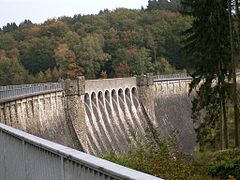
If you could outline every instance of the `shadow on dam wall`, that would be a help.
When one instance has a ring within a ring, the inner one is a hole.
[[[177,130],[178,134],[178,139],[181,147],[185,153],[191,154],[193,153],[196,142],[195,132],[193,128],[193,123],[191,117],[191,101],[188,95],[186,94],[180,94],[176,95],[174,94],[170,96],[164,96],[160,95],[155,98],[154,102],[155,106],[154,105],[155,110],[156,122],[161,132],[165,137],[173,132],[173,130]]]
[[[196,143],[196,135],[194,130],[194,126],[193,122],[191,118],[191,112],[192,102],[191,104],[192,96],[188,95],[190,81],[189,77],[185,79],[173,79],[169,80],[163,79],[153,82],[149,76],[150,82],[147,86],[143,84],[143,85],[138,86],[139,95],[139,99],[143,107],[147,113],[151,123],[159,130],[161,135],[165,137],[169,137],[174,131],[177,131],[177,139],[180,147],[184,153],[191,154],[193,153]]]

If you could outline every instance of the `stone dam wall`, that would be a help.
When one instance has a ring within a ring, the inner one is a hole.
[[[76,148],[73,145],[73,140],[68,127],[66,120],[64,111],[64,107],[62,99],[63,92],[59,91],[57,92],[52,92],[44,93],[27,97],[13,98],[6,101],[1,101],[0,106],[0,122],[18,129],[23,130],[47,139]]]
[[[134,144],[131,134],[137,134],[142,137],[145,133],[145,130],[150,123],[159,128],[162,135],[167,137],[176,128],[179,132],[179,142],[184,151],[191,154],[195,145],[195,135],[191,118],[191,99],[188,95],[188,85],[191,80],[187,77],[177,77],[171,78],[161,77],[157,79],[148,74],[147,76],[142,76],[129,78],[125,78],[97,80],[85,80],[83,76],[73,80],[65,80],[61,82],[61,89],[30,94],[0,100],[0,122],[23,130],[56,142],[93,154],[105,153],[113,150],[120,153],[125,151]]]

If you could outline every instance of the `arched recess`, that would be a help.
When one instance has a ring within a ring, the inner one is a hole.
[[[96,105],[96,93],[94,91],[91,95],[91,101],[95,103]]]
[[[127,88],[125,90],[125,96],[129,97],[130,99],[130,90],[131,89]]]
[[[104,94],[105,99],[109,102],[110,102],[110,93],[107,89]]]
[[[138,88],[134,87],[131,89],[132,95],[138,96],[137,95],[137,89]]]
[[[90,98],[88,93],[86,93],[84,97],[84,102],[88,104],[89,106],[90,102]]]

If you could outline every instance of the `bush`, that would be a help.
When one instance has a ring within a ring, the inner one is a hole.
[[[141,138],[137,135],[133,135],[133,139],[136,141],[136,146],[130,148],[127,153],[118,155],[114,152],[105,155],[101,155],[102,158],[106,159],[125,166],[147,173],[166,179],[206,179],[206,177],[204,176],[194,174],[194,169],[189,158],[181,153],[176,142],[176,132],[169,138],[161,138],[158,132],[154,129],[147,129],[145,137]]]
[[[227,149],[229,150],[224,150],[216,152],[213,157],[212,161],[209,165],[208,172],[208,174],[214,176],[218,176],[222,178],[220,179],[230,179],[234,177],[237,179],[240,179],[240,149]]]

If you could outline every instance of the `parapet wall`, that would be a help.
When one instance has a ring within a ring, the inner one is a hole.
[[[136,78],[134,77],[130,77],[128,78],[120,78],[108,79],[90,80],[86,80],[85,85],[85,93],[89,93],[90,95],[93,91],[94,92],[96,93],[100,91],[105,92],[106,90],[110,91],[114,89],[117,90],[121,88],[122,89],[130,88],[135,87],[136,87]]]

